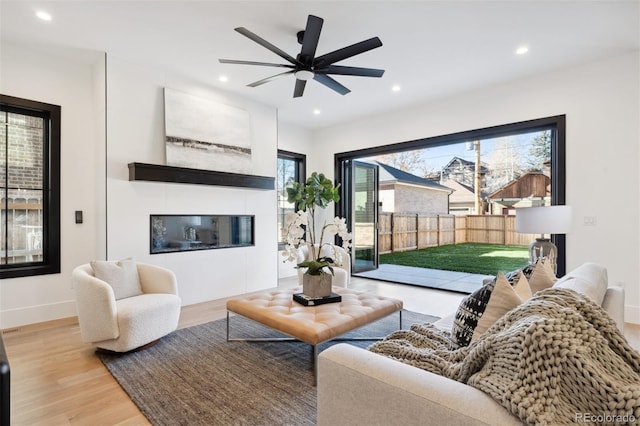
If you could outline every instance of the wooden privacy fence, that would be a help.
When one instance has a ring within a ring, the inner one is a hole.
[[[520,234],[515,231],[515,215],[469,215],[465,216],[445,215],[436,215],[416,213],[379,213],[379,253],[387,253],[419,249],[452,244],[469,243],[479,243],[528,246],[538,235]]]

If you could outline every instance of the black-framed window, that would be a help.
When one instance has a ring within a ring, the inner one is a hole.
[[[61,106],[44,103],[0,94],[0,278],[9,278],[60,273],[60,140]]]
[[[279,248],[285,244],[284,226],[286,222],[286,214],[296,211],[296,207],[287,202],[287,195],[286,188],[290,186],[293,182],[298,182],[303,183],[306,178],[306,155],[280,150],[278,150],[277,169],[276,185],[278,201],[277,199],[278,240]]]

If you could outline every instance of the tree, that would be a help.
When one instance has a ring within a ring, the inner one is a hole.
[[[284,193],[284,189],[292,184],[295,180],[295,176],[296,162],[288,159],[282,158],[278,158],[277,165],[277,175],[278,177],[277,182],[278,188],[277,188],[280,193]]]
[[[542,171],[546,162],[550,161],[551,157],[551,130],[545,130],[545,131],[538,133],[531,143],[527,165],[530,170]]]
[[[441,171],[440,169],[429,164],[425,162],[420,168],[420,171],[418,175],[426,179],[436,181],[440,181],[441,175]]]
[[[521,176],[523,172],[521,156],[514,142],[511,138],[505,137],[497,140],[492,153],[486,159],[489,170],[485,183],[485,187],[488,192],[492,192],[502,187]]]
[[[422,156],[422,150],[415,150],[411,151],[407,151],[385,154],[378,156],[377,160],[383,163],[409,173],[418,174],[424,171],[424,160]]]

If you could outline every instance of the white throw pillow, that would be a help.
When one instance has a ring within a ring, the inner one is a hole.
[[[543,259],[542,260],[538,260],[534,267],[533,271],[528,281],[532,293],[534,294],[539,291],[547,288],[551,288],[557,280],[554,272],[550,262]]]
[[[531,298],[532,293],[526,278],[523,273],[521,274],[516,285],[512,287],[509,282],[502,273],[498,273],[497,280],[486,308],[484,312],[480,318],[471,338],[471,342],[478,340],[480,336],[500,318],[509,311]]]
[[[142,294],[136,263],[131,259],[124,259],[119,261],[91,261],[90,263],[94,271],[94,276],[110,285],[113,289],[116,300],[122,299]]]

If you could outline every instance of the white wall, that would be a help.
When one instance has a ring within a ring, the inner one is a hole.
[[[3,41],[0,65],[0,93],[62,105],[62,167],[61,198],[62,270],[60,274],[0,281],[0,329],[76,315],[75,293],[70,284],[70,273],[75,266],[96,259],[131,257],[171,268],[177,273],[184,305],[276,286],[280,261],[276,243],[275,191],[141,182],[129,182],[127,164],[133,161],[164,164],[164,141],[162,88],[166,86],[248,110],[251,116],[254,159],[253,174],[275,176],[279,131],[282,149],[309,154],[309,131],[282,123],[278,130],[275,109],[188,83],[177,77],[108,57],[106,76],[104,53],[74,51],[54,52],[14,45]],[[256,214],[256,247],[156,255],[148,254],[149,215],[153,213]],[[84,210],[84,224],[76,225],[73,221],[74,210]],[[105,171],[105,149],[108,149],[108,164]],[[105,98],[105,82],[109,98]]]
[[[301,128],[286,122],[279,122],[278,127],[278,149],[306,155],[307,177],[314,169],[311,168],[313,164],[310,155],[312,148],[312,139],[311,132],[307,129]],[[288,262],[283,260],[285,259],[279,252],[278,257],[278,278],[284,278],[297,275],[294,262]]]
[[[72,268],[91,259],[132,257],[169,267],[177,272],[185,305],[276,285],[281,262],[276,246],[275,191],[266,191],[127,181],[128,162],[164,163],[162,87],[166,86],[247,109],[252,117],[256,175],[275,176],[277,148],[308,154],[307,172],[318,170],[333,176],[333,153],[560,114],[567,115],[567,203],[573,205],[576,227],[567,237],[568,268],[589,260],[607,265],[611,283],[624,283],[627,291],[627,321],[640,323],[639,245],[640,177],[639,126],[640,72],[638,52],[505,84],[311,133],[282,122],[277,129],[275,109],[198,86],[169,75],[108,57],[108,182],[105,182],[104,62],[102,54],[72,51],[54,55],[2,41],[0,52],[0,93],[62,105],[62,223],[62,273],[51,275],[0,281],[0,329],[75,315],[75,296],[69,279]],[[256,214],[256,247],[149,256],[148,251],[149,213],[225,213]],[[85,223],[77,226],[72,219],[74,210],[84,210]],[[597,227],[583,227],[583,216],[597,216]]]
[[[183,305],[187,305],[277,286],[276,203],[276,191],[168,183],[128,181],[128,163],[137,162],[165,165],[163,88],[167,87],[246,110],[250,113],[252,146],[252,174],[272,177],[276,175],[277,131],[276,110],[232,95],[195,85],[176,76],[125,61],[108,54],[107,61],[107,206],[107,224],[108,260],[115,260],[127,257],[169,268],[176,273]],[[150,214],[242,214],[255,215],[255,246],[245,247],[149,255]]]
[[[101,256],[104,251],[103,221],[104,217],[104,118],[104,56],[98,53],[74,51],[56,52],[56,56],[51,56],[51,49],[39,51],[3,41],[0,50],[0,93],[61,106],[61,274],[0,280],[0,329],[75,315],[75,294],[70,283],[70,273],[75,266]],[[84,210],[84,224],[74,224],[74,210]]]
[[[567,150],[566,181],[567,204],[573,206],[575,227],[567,237],[567,267],[571,269],[586,261],[599,262],[608,268],[610,282],[626,286],[626,321],[640,323],[640,275],[639,218],[640,192],[638,171],[640,167],[639,154],[639,81],[640,73],[638,51],[578,67],[557,71],[495,86],[430,103],[314,132],[314,157],[318,162],[318,169],[333,177],[333,153],[377,146],[550,116],[567,114],[566,145]],[[583,226],[585,216],[597,217],[597,227]]]

